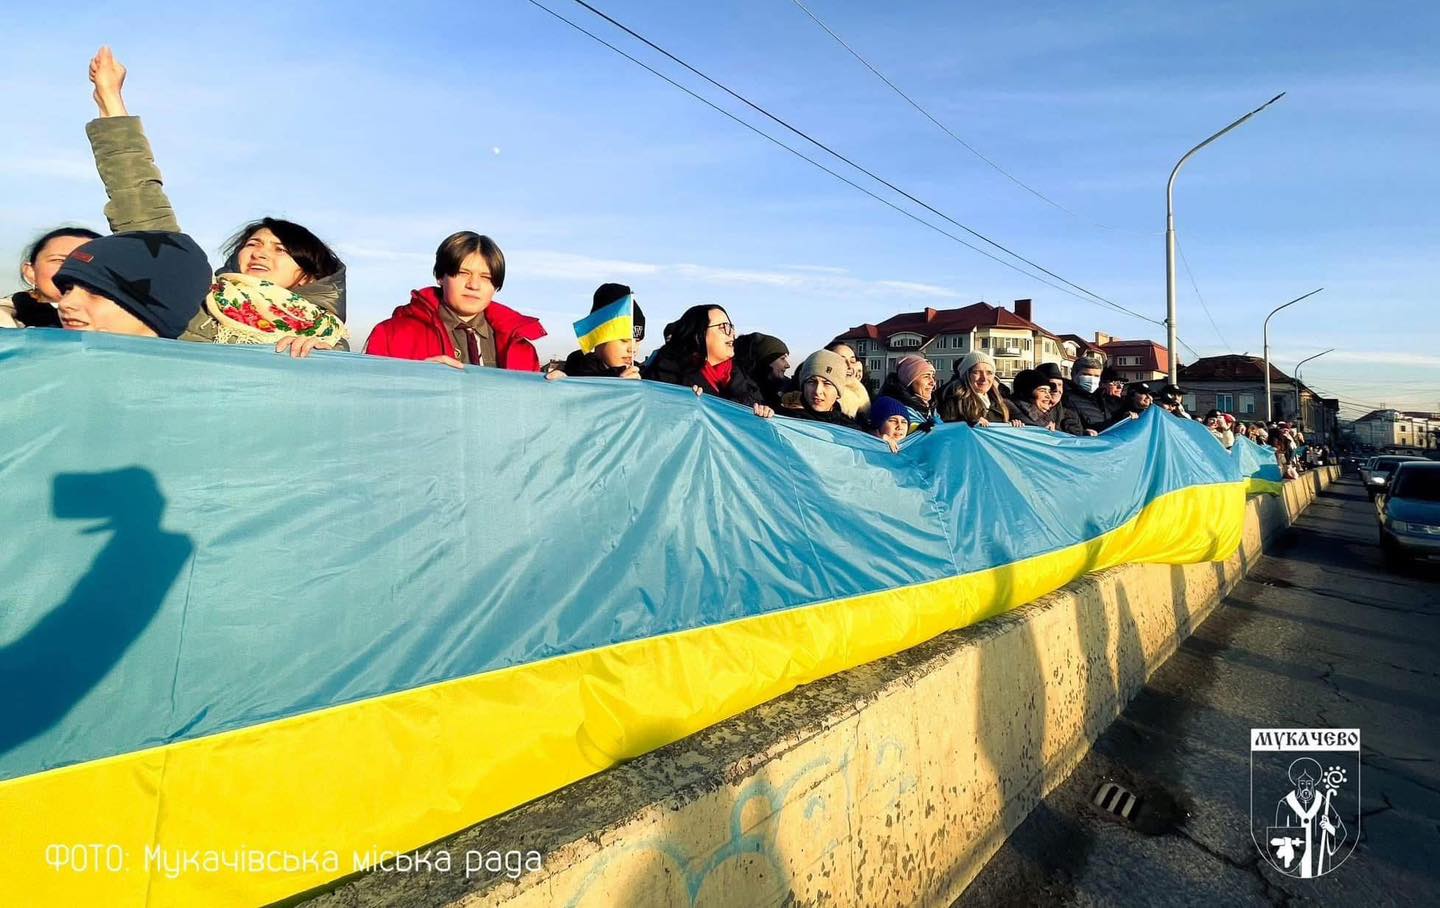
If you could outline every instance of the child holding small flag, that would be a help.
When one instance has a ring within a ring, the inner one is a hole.
[[[548,380],[558,380],[568,376],[583,377],[609,377],[640,380],[640,372],[635,362],[639,345],[644,336],[645,318],[629,287],[615,283],[606,283],[597,288],[593,296],[591,314],[573,325],[581,348],[571,353],[561,368],[549,370],[546,374]]]

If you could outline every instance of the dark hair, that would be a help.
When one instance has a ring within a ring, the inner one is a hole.
[[[459,273],[466,258],[478,252],[485,261],[490,272],[492,285],[498,290],[503,286],[505,274],[505,257],[497,244],[489,237],[470,231],[459,231],[449,236],[437,247],[433,274],[437,282],[446,276],[454,276]]]
[[[705,359],[706,347],[705,338],[709,325],[709,311],[716,309],[725,312],[724,307],[714,304],[700,304],[689,308],[675,321],[667,325],[664,331],[665,343],[663,349],[669,355],[682,362],[694,362]]]
[[[231,238],[225,251],[227,259],[234,257],[259,230],[266,229],[271,231],[306,276],[313,280],[331,276],[343,267],[343,263],[333,250],[308,229],[298,224],[285,220],[266,217],[245,226]]]
[[[39,236],[27,249],[22,263],[33,265],[40,254],[48,243],[56,238],[69,237],[81,238],[87,240],[98,239],[102,235],[88,228],[78,227],[59,227]]]
[[[836,340],[825,346],[824,349],[830,352],[838,352],[837,348],[842,346],[850,349],[853,354],[855,352],[855,348],[853,344],[847,341],[841,340]]]

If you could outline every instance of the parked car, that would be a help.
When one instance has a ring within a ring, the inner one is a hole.
[[[1400,463],[1391,476],[1388,491],[1377,498],[1380,546],[1388,563],[1395,564],[1417,557],[1440,557],[1440,462],[1423,461]]]
[[[1371,500],[1386,490],[1391,476],[1398,465],[1409,462],[1427,462],[1425,458],[1405,455],[1383,455],[1374,458],[1360,470],[1361,479]]]

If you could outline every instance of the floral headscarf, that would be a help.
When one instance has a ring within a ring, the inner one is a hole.
[[[272,282],[235,272],[219,275],[205,301],[206,312],[217,322],[216,343],[231,344],[272,344],[285,336],[311,337],[333,344],[348,338],[348,329],[333,313]]]

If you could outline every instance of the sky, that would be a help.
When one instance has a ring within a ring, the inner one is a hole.
[[[1432,211],[1440,190],[1440,6],[1422,2],[1157,2],[1037,3],[804,1],[815,15],[957,137],[1024,185],[1018,185],[917,112],[788,0],[720,0],[707,4],[595,0],[598,9],[940,212],[1069,281],[1154,321],[1147,321],[1043,284],[1034,271],[785,131],[570,0],[537,0],[885,199],[1031,273],[1004,266],[876,201],[699,102],[525,0],[474,3],[321,3],[215,10],[200,4],[146,3],[146,15],[112,4],[68,3],[63,19],[41,15],[8,18],[0,74],[9,135],[0,150],[0,249],[11,250],[13,288],[25,242],[59,222],[104,228],[103,197],[83,128],[94,113],[86,65],[103,43],[129,68],[125,98],[148,132],[181,224],[219,261],[222,242],[244,223],[266,214],[300,221],[336,247],[349,266],[349,325],[358,339],[429,280],[435,245],[455,229],[490,234],[507,253],[507,279],[498,299],[545,322],[541,354],[565,355],[599,282],[631,284],[657,342],[662,325],[696,302],[724,305],[738,329],[782,336],[797,360],[849,327],[904,311],[1033,298],[1035,320],[1054,333],[1165,338],[1164,187],[1172,166],[1189,147],[1283,90],[1287,97],[1194,156],[1176,181],[1179,317],[1183,361],[1227,352],[1261,354],[1261,322],[1272,308],[1320,286],[1326,289],[1271,320],[1271,359],[1288,373],[1301,358],[1335,348],[1304,367],[1305,383],[1342,400],[1348,417],[1381,406],[1440,411],[1440,228]]]

